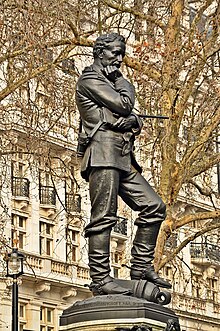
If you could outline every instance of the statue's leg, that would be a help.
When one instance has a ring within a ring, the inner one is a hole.
[[[135,224],[138,227],[131,252],[132,257],[131,262],[131,279],[139,279],[148,280],[158,286],[169,288],[172,286],[156,273],[153,266],[154,252],[160,226],[166,215],[166,206],[158,195],[140,173],[133,169],[130,173],[125,173],[121,179],[121,183],[119,189],[119,194],[126,203],[134,210],[139,212],[138,218],[136,219]]]
[[[160,223],[155,223],[144,226],[146,227],[138,227],[133,244],[131,252],[132,257],[131,260],[131,279],[140,279],[147,280],[154,283],[155,285],[167,288],[171,288],[171,284],[160,277],[155,271],[153,266],[154,252],[157,238],[160,227]]]
[[[94,295],[111,294],[131,294],[130,290],[121,286],[114,282],[114,279],[110,275],[110,270],[109,259],[110,253],[109,249],[110,243],[110,230],[105,230],[105,231],[91,235],[89,238],[89,259],[90,275],[93,281],[91,285],[90,284],[90,289],[93,291]]]
[[[119,171],[116,169],[97,167],[93,167],[90,172],[89,181],[89,189],[91,205],[91,213],[90,222],[85,228],[85,236],[88,237],[95,233],[99,233],[105,230],[113,228],[117,222],[117,202],[119,182]]]
[[[89,182],[91,206],[91,217],[90,222],[85,229],[85,234],[89,239],[89,258],[90,274],[92,281],[90,288],[95,295],[100,294],[130,294],[131,292],[128,288],[124,288],[114,282],[114,279],[110,275],[109,257],[110,255],[110,235],[112,227],[116,224],[117,220],[116,214],[117,212],[117,201],[119,181],[119,171],[116,169],[94,168],[90,173]]]
[[[102,281],[104,278],[110,274],[110,267],[109,263],[110,249],[109,247],[110,243],[110,230],[105,230],[105,231],[98,233],[95,234],[90,236],[88,241],[89,245],[88,250],[89,259],[90,275],[93,281],[98,282]]]

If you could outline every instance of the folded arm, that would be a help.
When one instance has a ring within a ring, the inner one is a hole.
[[[143,125],[142,121],[135,113],[131,113],[128,117],[120,117],[112,126],[112,128],[119,130],[125,131],[129,131],[132,130],[135,135],[138,135],[140,132]]]
[[[135,93],[133,85],[131,84],[125,79],[122,76],[117,78],[114,85],[109,81],[103,77],[93,75],[90,77],[86,77],[80,81],[78,85],[78,89],[82,94],[86,96],[94,102],[98,104],[99,106],[108,108],[112,112],[125,117],[131,114],[131,112],[134,106]]]

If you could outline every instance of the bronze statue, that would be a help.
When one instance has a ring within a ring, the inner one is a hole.
[[[110,234],[117,221],[117,200],[118,194],[128,206],[139,213],[135,223],[137,230],[131,253],[131,280],[145,280],[161,287],[169,288],[172,286],[156,273],[152,264],[157,237],[161,225],[166,215],[166,207],[161,199],[141,174],[141,169],[135,159],[133,152],[134,139],[141,131],[142,123],[140,119],[133,111],[135,96],[134,86],[124,78],[120,70],[126,48],[124,37],[114,33],[98,36],[93,49],[94,61],[92,65],[85,68],[77,83],[76,94],[76,101],[80,114],[83,128],[85,132],[87,146],[82,160],[81,169],[82,177],[89,182],[91,206],[91,220],[84,230],[89,242],[89,257],[90,275],[92,279],[91,288],[94,294],[131,294],[131,290],[110,276],[109,256],[110,252]]]

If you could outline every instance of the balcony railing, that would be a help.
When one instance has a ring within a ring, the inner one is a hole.
[[[113,231],[116,233],[121,234],[127,236],[127,219],[119,217],[119,220],[115,226],[114,225]]]
[[[19,177],[12,177],[12,192],[13,196],[28,197],[29,197],[29,189],[30,183],[28,179],[27,178]]]
[[[51,270],[52,272],[61,274],[66,275],[71,275],[71,269],[69,264],[63,262],[57,261],[51,261]]]
[[[33,254],[31,254],[25,253],[26,258],[27,266],[34,269],[39,269],[40,271],[43,267],[43,259],[41,257],[37,256],[36,256]]]
[[[66,200],[65,205],[66,203],[66,208],[67,212],[81,212],[81,196],[79,194],[67,193],[66,194],[65,198]]]
[[[56,205],[56,193],[54,187],[50,186],[44,186],[40,185],[40,203],[46,205]]]
[[[89,280],[90,278],[89,268],[81,267],[82,266],[77,266],[77,278],[85,280]]]
[[[208,261],[213,262],[220,264],[220,248],[216,245],[211,244],[195,243],[191,243],[190,248],[190,253],[192,258],[195,259],[206,260],[208,263]]]

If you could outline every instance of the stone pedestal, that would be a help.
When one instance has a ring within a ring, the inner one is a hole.
[[[120,295],[105,295],[101,296],[98,296],[77,302],[63,312],[62,316],[60,318],[60,331],[131,331],[136,330],[140,331],[163,331],[180,331],[178,318],[173,311],[165,307],[155,303],[149,302],[146,300],[128,296]],[[174,327],[169,328],[168,324],[173,323]]]

